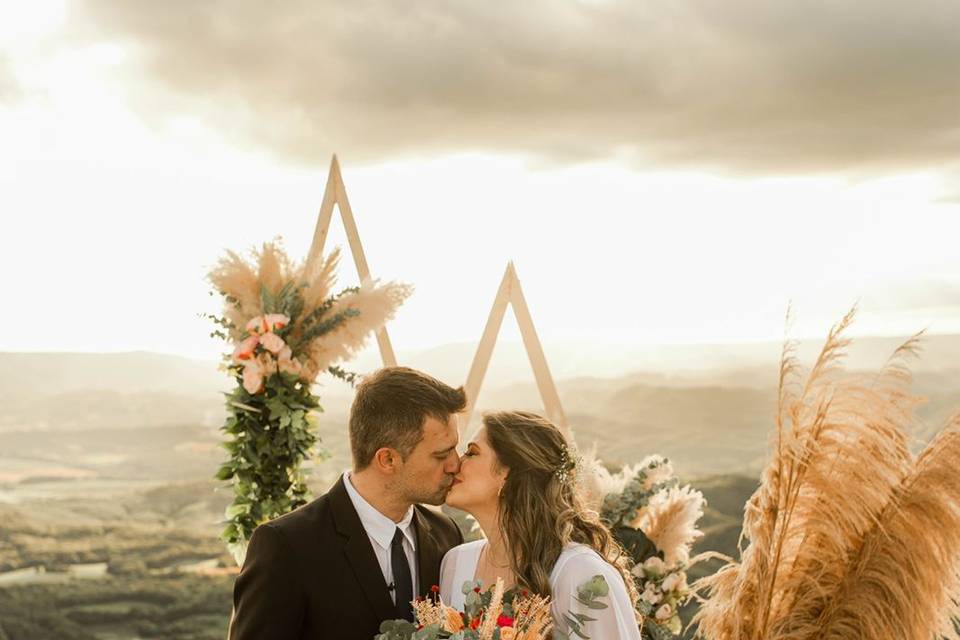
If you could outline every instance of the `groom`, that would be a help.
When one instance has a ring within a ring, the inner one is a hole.
[[[456,524],[448,517],[420,505],[442,505],[459,468],[457,414],[465,408],[465,394],[425,374],[406,367],[386,367],[366,377],[357,389],[348,423],[354,470],[344,474],[326,494],[290,513],[259,526],[251,537],[244,564],[234,586],[234,613],[229,630],[229,640],[373,640],[383,619],[412,618],[411,599],[427,595],[432,585],[438,584],[440,563],[444,553],[464,540]]]

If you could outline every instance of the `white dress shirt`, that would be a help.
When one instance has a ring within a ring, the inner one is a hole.
[[[391,548],[396,529],[400,528],[403,534],[403,548],[409,564],[412,580],[412,592],[416,598],[418,594],[418,569],[416,553],[416,534],[412,523],[414,507],[410,507],[400,522],[396,522],[381,513],[362,497],[353,485],[349,473],[344,473],[344,484],[353,505],[368,536],[382,571],[385,581],[388,586],[393,584],[393,577],[391,557]],[[391,589],[390,594],[395,603],[396,591]]]

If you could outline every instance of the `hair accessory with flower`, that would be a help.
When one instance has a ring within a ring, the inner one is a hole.
[[[559,466],[555,469],[554,473],[558,478],[561,484],[565,486],[572,486],[577,480],[583,460],[574,447],[564,444],[561,450],[561,460]]]

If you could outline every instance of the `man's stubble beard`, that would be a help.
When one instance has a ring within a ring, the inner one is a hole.
[[[414,504],[425,504],[435,506],[443,505],[449,492],[452,487],[452,475],[449,482],[440,489],[429,494],[422,493],[418,491],[410,494],[413,499],[409,500]]]

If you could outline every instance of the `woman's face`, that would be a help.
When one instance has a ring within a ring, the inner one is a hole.
[[[447,496],[447,505],[473,514],[497,507],[498,494],[507,476],[507,470],[501,467],[496,455],[488,441],[486,427],[481,427],[472,441],[468,444],[461,461],[459,472],[454,476],[452,488]]]

